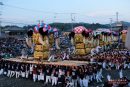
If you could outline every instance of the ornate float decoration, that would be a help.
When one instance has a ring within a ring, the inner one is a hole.
[[[27,45],[34,50],[34,59],[38,59],[47,60],[49,58],[50,54],[50,49],[53,48],[54,43],[56,48],[56,49],[60,49],[59,44],[59,42],[58,29],[54,28],[51,28],[50,25],[49,25],[42,23],[43,24],[39,24],[34,27],[34,30],[30,30],[27,32],[28,36],[27,35],[26,41]]]

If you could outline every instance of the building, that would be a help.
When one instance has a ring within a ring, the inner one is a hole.
[[[26,31],[26,30],[20,27],[14,26],[8,26],[4,28],[3,31],[4,33],[10,36],[20,35],[24,35]]]

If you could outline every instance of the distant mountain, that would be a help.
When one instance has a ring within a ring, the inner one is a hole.
[[[84,26],[85,28],[94,30],[98,28],[110,28],[107,26],[102,24],[96,23],[92,23],[92,24],[80,22],[81,23],[72,23],[74,24],[70,23],[54,23],[50,24],[51,27],[55,27],[62,30],[63,31],[72,31],[72,25],[73,27],[73,28],[79,26]]]
[[[55,27],[62,31],[72,31],[72,28],[79,26],[84,26],[85,28],[95,30],[99,28],[110,28],[110,24],[108,24],[104,25],[106,24],[94,23],[89,24],[91,23],[78,22],[80,23],[54,23],[48,24],[52,27]],[[21,27],[17,26],[6,26],[2,27],[4,31],[5,30],[26,30],[26,31],[31,28],[33,29],[35,25],[29,25]],[[127,24],[126,22],[124,23],[128,25],[128,23]],[[130,25],[130,22],[129,24]]]
[[[122,22],[124,26],[130,27],[130,22],[120,21]]]

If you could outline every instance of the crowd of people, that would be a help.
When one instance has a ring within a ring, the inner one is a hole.
[[[92,81],[101,82],[102,82],[102,78],[103,78],[102,74],[102,70],[101,65],[97,64],[89,64],[80,66],[76,66],[72,67],[73,66],[67,66],[49,65],[43,65],[31,64],[21,63],[13,62],[9,61],[1,60],[0,65],[0,75],[4,75],[11,78],[13,77],[18,78],[26,78],[31,79],[35,82],[38,81],[42,81],[46,85],[50,83],[53,85],[51,86],[57,85],[61,85],[63,87],[71,87],[69,86],[73,85],[73,87],[88,87],[88,84],[92,82]]]
[[[95,55],[90,55],[92,54],[88,55],[82,55],[84,56],[80,55],[74,55],[70,56],[70,59],[73,60],[88,61],[95,60],[93,61],[99,62],[103,62],[104,60],[109,61],[119,61],[117,62],[121,63],[125,61],[130,61],[129,59],[130,53],[130,51],[126,50],[128,49],[113,49],[115,50],[104,51],[99,53]]]
[[[104,62],[102,63],[97,63],[91,62],[85,65],[79,66],[68,66],[50,65],[32,64],[25,63],[21,63],[10,61],[4,60],[0,60],[0,75],[2,75],[6,76],[10,78],[21,78],[33,80],[35,82],[41,82],[45,85],[51,84],[53,86],[59,86],[60,84],[60,87],[89,87],[89,83],[90,84],[93,82],[100,83],[104,82],[104,78],[108,79],[106,80],[108,81],[112,81],[113,77],[108,73],[106,71],[107,76],[104,76],[103,74],[103,70],[109,70],[109,71],[113,69],[115,70],[116,68],[115,66],[115,69],[108,64]],[[130,69],[130,63],[128,66],[124,67],[125,65],[122,67],[121,67],[118,69],[119,73],[116,73],[119,75],[119,79],[128,78],[124,76],[123,70],[126,69]],[[110,69],[106,67],[111,67],[111,69]]]
[[[123,72],[124,69],[130,69],[130,51],[129,51],[125,49],[112,49],[107,51],[103,51],[95,55],[88,55],[84,56],[76,55],[74,57],[73,53],[74,47],[66,48],[68,49],[63,49],[63,51],[56,54],[55,53],[51,53],[54,55],[50,56],[55,58],[49,58],[49,60],[56,58],[60,58],[63,60],[67,59],[68,60],[73,59],[73,60],[77,59],[76,60],[88,61],[90,63],[85,65],[79,66],[74,66],[76,67],[70,66],[66,66],[50,65],[46,65],[32,64],[13,62],[5,60],[0,60],[0,75],[4,75],[10,78],[24,78],[33,80],[34,82],[41,81],[46,85],[50,84],[53,86],[57,85],[61,85],[63,87],[71,87],[69,86],[76,87],[88,87],[88,85],[94,81],[98,82],[96,83],[102,82],[104,77],[103,76],[102,74],[103,70],[110,70],[114,69],[119,70],[119,78],[123,78],[124,77]],[[8,58],[12,57],[21,56],[22,49],[25,48],[26,48],[25,43],[26,42],[13,38],[2,38],[4,39],[0,39],[0,58]],[[111,81],[112,78],[110,74],[108,73],[106,78],[107,78],[108,81]],[[68,41],[63,41],[63,43],[62,44],[64,48],[64,43]]]
[[[9,58],[19,56],[21,55],[21,51],[22,49],[25,45],[24,46],[24,41],[23,40],[19,40],[15,38],[11,37],[7,38],[0,38],[0,58]]]
[[[69,58],[75,60],[87,61],[97,63],[102,63],[103,64],[103,68],[108,69],[108,68],[111,69],[117,69],[124,68],[122,69],[130,68],[130,51],[129,51],[126,49],[117,49],[113,50],[105,51],[93,56],[89,55],[83,56],[78,56],[80,55],[71,57]]]

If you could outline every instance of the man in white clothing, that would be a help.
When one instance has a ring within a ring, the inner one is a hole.
[[[27,56],[27,52],[25,48],[23,48],[21,52],[21,54],[22,54],[20,58],[22,59],[26,58],[27,60],[28,54]]]
[[[104,61],[102,65],[103,69],[106,69],[106,62]]]
[[[48,60],[48,62],[53,61],[55,60],[55,56],[53,55],[51,55]]]
[[[102,82],[100,73],[98,72],[97,71],[96,78],[97,83],[98,82]]]
[[[83,85],[84,87],[88,87],[89,79],[89,77],[87,75],[83,80]]]
[[[58,72],[59,71],[53,70],[52,75],[52,86],[57,85],[58,81]]]
[[[109,73],[107,76],[107,80],[110,81],[111,79],[111,77]]]
[[[121,69],[119,72],[119,77],[122,78],[123,78],[123,71]]]

